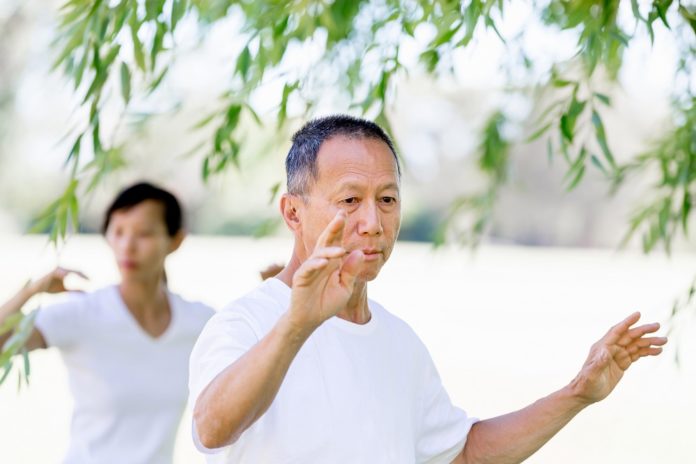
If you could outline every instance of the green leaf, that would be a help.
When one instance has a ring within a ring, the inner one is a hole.
[[[122,61],[120,69],[120,73],[121,93],[124,100],[127,104],[130,100],[131,96],[131,74],[129,69],[126,63]]]
[[[689,234],[688,233],[688,220],[692,204],[691,196],[689,191],[685,190],[682,201],[681,216],[682,228],[685,235]]]
[[[71,148],[69,152],[65,162],[66,167],[72,160],[75,166],[79,163],[79,159],[81,147],[82,138],[84,134],[80,134],[76,139]]]
[[[444,31],[440,33],[440,35],[433,40],[428,48],[436,48],[442,45],[451,41],[454,35],[458,32],[463,23],[459,22],[449,29]]]
[[[576,84],[576,82],[571,80],[567,80],[559,78],[553,78],[551,82],[551,83],[554,87],[558,87],[560,88]]]
[[[251,62],[251,55],[248,46],[245,46],[237,59],[236,68],[245,83],[248,79],[248,75]]]
[[[210,175],[210,159],[207,155],[207,157],[205,157],[202,166],[202,177],[205,183],[207,181]]]
[[[137,21],[137,15],[135,11],[133,11],[130,17],[129,26],[130,26],[131,40],[133,47],[133,51],[135,60],[137,65],[143,72],[147,72],[147,67],[145,58],[143,45],[138,36],[140,25]]]
[[[667,20],[666,14],[668,9],[671,5],[673,0],[655,0],[653,3],[653,7],[656,8],[658,14],[660,18],[666,27],[670,30],[670,26]]]
[[[228,108],[226,116],[227,124],[230,128],[234,128],[238,125],[242,108],[240,104],[233,104]]]
[[[583,111],[586,105],[586,101],[577,100],[574,95],[571,101],[571,103],[567,112],[561,116],[560,123],[560,127],[562,135],[568,142],[572,143],[574,136],[575,125],[578,117]]]
[[[206,126],[218,116],[218,112],[214,112],[197,122],[193,127],[195,129],[199,129]]]
[[[568,142],[572,143],[573,137],[573,131],[568,114],[563,114],[560,119],[560,129],[562,137],[568,141]]]
[[[420,55],[420,60],[425,66],[426,70],[430,73],[434,72],[440,60],[440,56],[437,50],[430,49],[432,50],[427,50]]]
[[[30,371],[31,373],[28,351],[26,348],[22,348],[21,353],[23,358],[24,372],[24,379],[27,386],[29,385],[29,381]]]
[[[24,316],[20,311],[15,313],[11,314],[5,318],[5,320],[0,323],[0,335],[7,333],[15,329]]]
[[[77,197],[73,194],[69,202],[69,207],[70,215],[72,219],[72,225],[75,232],[79,231],[79,205]]]
[[[151,93],[158,88],[164,78],[167,74],[170,69],[170,67],[164,67],[157,77],[152,81],[148,87],[148,93]]]
[[[250,104],[244,102],[244,106],[257,124],[260,126],[263,125],[263,124],[259,116]]]
[[[77,66],[74,71],[73,75],[74,79],[74,89],[77,90],[81,83],[88,60],[88,54],[84,53],[82,57],[79,61]]]
[[[593,109],[592,116],[592,122],[595,128],[595,132],[596,138],[605,157],[609,163],[613,170],[617,168],[615,160],[608,146],[605,133],[604,127],[601,118],[597,112]]]
[[[173,0],[172,5],[171,19],[170,26],[170,30],[173,32],[176,28],[179,22],[186,12],[188,6],[187,4],[187,0]]]
[[[633,14],[637,21],[645,21],[643,17],[641,16],[639,7],[638,2],[638,0],[631,0],[631,5]]]
[[[291,84],[286,83],[284,86],[281,99],[281,102],[279,106],[277,118],[277,124],[280,128],[285,122],[287,118],[287,105],[290,94],[299,88],[299,82],[295,82]]]
[[[535,140],[542,136],[549,129],[553,123],[553,121],[546,124],[537,130],[524,141],[529,142],[530,142]]]
[[[596,166],[605,176],[609,177],[609,173],[597,156],[593,154],[591,157],[591,160],[592,164]]]
[[[681,16],[688,22],[694,33],[696,33],[696,12],[690,11],[685,6],[680,3],[678,10]]]
[[[1,378],[0,379],[0,385],[2,385],[8,376],[12,369],[13,365],[12,361],[9,361],[2,366],[5,370]]]
[[[119,43],[110,49],[102,64],[103,72],[108,73],[108,69],[118,55],[121,47]]]
[[[281,182],[277,182],[271,187],[270,191],[269,206],[271,203],[272,205],[275,200],[279,191],[281,186]]]
[[[156,68],[157,56],[158,58],[159,54],[163,49],[163,44],[164,36],[166,32],[166,25],[161,22],[157,22],[156,30],[154,38],[152,43],[152,47],[150,53],[150,65],[153,70]]]
[[[610,106],[611,104],[611,102],[610,97],[604,94],[596,92],[594,92],[593,95],[603,103],[606,105]]]

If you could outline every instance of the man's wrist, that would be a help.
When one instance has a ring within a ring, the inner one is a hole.
[[[578,375],[565,387],[561,391],[563,396],[567,397],[570,402],[574,404],[578,411],[596,402],[596,401],[591,398],[587,395],[586,380],[580,375]]]
[[[316,328],[298,321],[293,318],[290,311],[287,311],[280,319],[277,326],[282,336],[288,340],[292,344],[300,346],[306,341]]]

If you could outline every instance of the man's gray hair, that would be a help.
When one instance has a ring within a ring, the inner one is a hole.
[[[309,121],[291,137],[293,143],[286,158],[287,189],[288,193],[303,196],[308,193],[310,183],[316,180],[318,175],[316,163],[317,155],[323,142],[335,136],[343,136],[355,139],[375,139],[380,140],[387,144],[394,157],[399,178],[401,173],[399,160],[391,140],[384,130],[371,121],[346,115],[333,115]]]

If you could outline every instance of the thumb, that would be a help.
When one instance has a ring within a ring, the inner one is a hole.
[[[352,289],[353,286],[358,273],[362,265],[365,256],[361,250],[353,250],[344,261],[340,271],[339,277],[341,285],[345,288]]]

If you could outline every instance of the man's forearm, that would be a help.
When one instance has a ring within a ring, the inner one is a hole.
[[[284,315],[272,330],[245,354],[218,375],[198,397],[194,410],[194,420],[201,443],[208,448],[217,448],[235,442],[243,432],[265,413],[275,397],[291,363],[311,332],[293,326]]]
[[[476,423],[469,432],[464,450],[453,463],[462,464],[513,464],[520,463],[534,453],[547,442],[588,404],[575,395],[572,384],[539,400],[523,409],[514,412]]]

